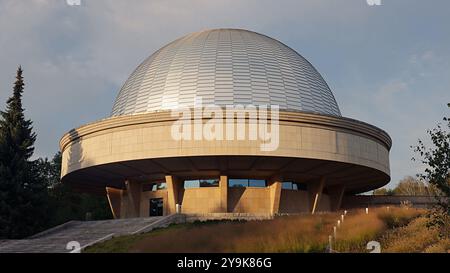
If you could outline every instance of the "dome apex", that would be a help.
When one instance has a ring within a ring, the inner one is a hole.
[[[302,111],[330,115],[340,116],[340,111],[332,93],[325,81],[313,66],[297,52],[280,42],[267,36],[246,30],[234,29],[214,29],[189,34],[172,42],[158,50],[140,64],[130,76],[121,89],[114,104],[111,115],[118,116],[177,108],[181,106],[193,106],[196,98],[201,97],[204,104],[227,105],[279,105],[280,110]]]

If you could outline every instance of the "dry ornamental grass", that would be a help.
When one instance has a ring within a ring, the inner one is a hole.
[[[337,221],[341,216],[337,213],[278,217],[272,220],[256,221],[215,221],[209,222],[177,225],[145,234],[134,236],[119,237],[92,247],[87,252],[161,252],[165,253],[178,252],[194,252],[199,253],[222,252],[325,252],[327,248],[329,235],[333,235],[333,227],[337,225]],[[392,208],[371,208],[369,215],[363,210],[350,211],[345,217],[341,227],[337,229],[337,238],[333,242],[333,248],[339,252],[367,252],[366,247],[368,241],[379,240],[382,244],[382,251],[397,252],[436,251],[441,252],[447,248],[449,242],[429,238],[434,236],[424,225],[423,215],[425,211],[409,208]],[[417,240],[418,247],[410,245],[412,240]],[[405,236],[411,232],[417,235]]]

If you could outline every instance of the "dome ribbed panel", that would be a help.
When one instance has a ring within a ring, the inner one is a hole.
[[[264,104],[277,105],[283,110],[301,111],[340,116],[340,111],[332,93],[325,81],[312,65],[295,51],[274,39],[260,34],[244,30],[232,29],[217,29],[189,34],[167,45],[156,52],[139,65],[122,87],[113,106],[112,116],[116,116],[177,108],[182,106],[193,107],[196,98],[201,97],[204,104],[227,105],[260,105]]]

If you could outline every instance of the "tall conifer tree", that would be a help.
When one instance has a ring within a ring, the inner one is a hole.
[[[45,209],[47,191],[45,181],[41,179],[36,170],[34,162],[30,160],[34,150],[34,143],[36,139],[36,135],[33,131],[31,120],[25,119],[22,101],[22,97],[24,89],[23,72],[20,66],[17,71],[16,79],[13,90],[13,94],[7,101],[7,106],[5,111],[0,111],[0,238],[21,238],[30,235],[42,228],[45,223]]]

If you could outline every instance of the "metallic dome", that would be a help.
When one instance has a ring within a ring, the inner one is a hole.
[[[215,29],[190,34],[176,40],[157,51],[140,64],[124,84],[117,97],[110,116],[118,116],[177,108],[182,106],[193,107],[196,98],[202,97],[203,104],[228,105],[247,104],[260,105],[279,105],[280,109],[340,116],[340,111],[331,91],[323,78],[308,61],[292,49],[277,40],[251,31],[235,29]]]

